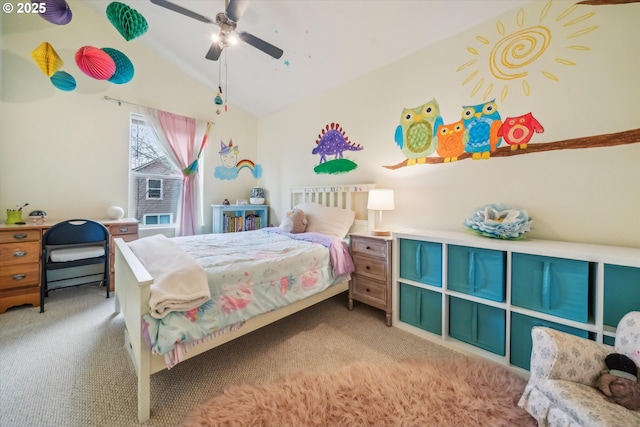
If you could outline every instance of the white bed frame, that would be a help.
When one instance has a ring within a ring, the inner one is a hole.
[[[122,239],[115,237],[115,281],[116,285],[115,312],[123,314],[125,321],[125,345],[130,354],[135,367],[138,380],[138,417],[140,424],[150,419],[150,378],[152,374],[166,369],[164,357],[152,354],[141,335],[142,327],[142,317],[149,312],[150,287],[153,282],[153,278]],[[370,189],[375,188],[375,184],[352,185],[297,187],[291,188],[291,206],[304,202],[311,202],[354,210],[356,214],[356,220],[352,230],[366,229],[372,219],[366,208],[366,194]],[[183,358],[187,359],[193,357],[327,299],[348,289],[348,281],[333,286],[322,292],[277,310],[263,314],[246,321],[242,327],[196,346]]]

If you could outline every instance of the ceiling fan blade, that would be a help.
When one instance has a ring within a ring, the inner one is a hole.
[[[237,23],[244,13],[248,7],[250,2],[249,0],[228,0],[228,2],[225,13],[228,19],[232,21]]]
[[[217,61],[222,53],[223,47],[219,42],[213,42],[204,58],[214,61]]]
[[[165,0],[150,0],[152,3],[165,8],[173,11],[196,20],[206,23],[214,24],[216,22],[207,17],[170,2]]]
[[[271,56],[276,59],[279,59],[283,54],[283,50],[247,32],[241,32],[237,34],[239,38],[246,43],[254,47]]]

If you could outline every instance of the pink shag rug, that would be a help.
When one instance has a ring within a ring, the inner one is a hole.
[[[184,421],[183,427],[206,426],[314,427],[403,426],[472,427],[476,426],[511,427],[537,426],[534,419],[516,405],[527,382],[503,367],[481,359],[461,357],[447,360],[413,360],[391,365],[354,364],[332,373],[297,373],[268,384],[232,386],[196,409]]]

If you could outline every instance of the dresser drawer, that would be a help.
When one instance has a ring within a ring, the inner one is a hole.
[[[0,290],[5,290],[17,288],[32,287],[39,287],[40,279],[40,270],[39,263],[31,263],[27,264],[20,264],[5,266],[0,266]]]
[[[17,264],[32,263],[38,263],[40,258],[41,246],[39,242],[36,241],[32,242],[6,243],[0,245],[0,266]]]
[[[138,224],[130,223],[132,224],[113,224],[109,225],[109,229],[111,236],[116,237],[120,237],[127,241],[129,240],[124,236],[131,235],[135,235],[137,239],[138,231]]]
[[[352,253],[360,253],[379,258],[387,259],[387,246],[386,242],[380,240],[358,237],[356,238],[352,238],[351,243],[351,249]]]
[[[28,230],[24,231],[16,230],[4,230],[0,232],[0,244],[7,243],[12,243],[32,241],[39,241],[41,237],[41,230]]]
[[[356,274],[361,274],[368,277],[385,281],[387,277],[387,265],[386,261],[365,256],[359,255],[357,253],[352,256],[354,263]]]
[[[363,298],[375,301],[382,305],[386,305],[387,299],[387,287],[386,282],[379,282],[354,274],[352,277],[352,293],[354,297]]]

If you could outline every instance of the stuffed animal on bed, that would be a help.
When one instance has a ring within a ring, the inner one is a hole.
[[[636,410],[640,409],[640,385],[638,382],[638,370],[634,362],[628,357],[619,353],[612,353],[605,358],[605,362],[608,368],[596,381],[596,387],[606,396],[609,401],[619,404],[628,409],[632,410]]]
[[[280,225],[280,229],[287,232],[292,233],[302,233],[306,230],[307,222],[306,214],[302,210],[298,208],[294,208],[286,213],[285,216]]]

